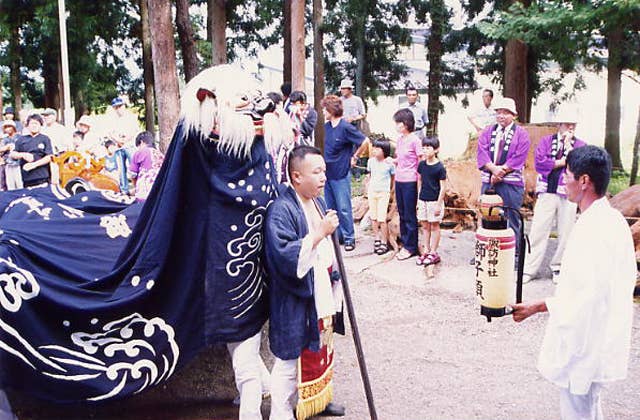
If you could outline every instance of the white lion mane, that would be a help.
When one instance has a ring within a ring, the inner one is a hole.
[[[181,99],[181,118],[184,124],[184,135],[186,139],[193,132],[198,133],[202,138],[206,138],[212,131],[215,126],[219,135],[219,145],[224,152],[239,158],[249,158],[255,134],[255,130],[252,118],[248,115],[236,112],[236,106],[241,102],[241,98],[254,98],[261,94],[260,86],[256,78],[237,66],[225,64],[208,68],[197,75],[185,86]],[[282,143],[289,143],[293,136],[293,132],[290,120],[284,112],[265,114],[263,128],[265,141],[267,149],[270,153],[274,153]],[[197,97],[199,89],[207,89],[214,94],[215,98],[207,96],[201,103]]]

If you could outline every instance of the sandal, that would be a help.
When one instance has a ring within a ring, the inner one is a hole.
[[[374,250],[373,248],[374,253],[377,253],[378,250],[382,244],[381,240],[377,240],[377,238],[374,242]]]
[[[374,251],[377,255],[382,255],[390,251],[388,245],[384,244],[381,243],[379,247]]]
[[[355,248],[355,243],[345,243],[344,248],[345,251],[350,252],[348,251],[353,251]]]
[[[411,253],[404,248],[396,255],[396,259],[400,261],[402,261],[410,258],[416,254]]]
[[[426,260],[428,260],[430,256],[430,254],[426,253],[428,254],[423,254],[418,256],[416,259],[416,265],[421,266],[421,265],[425,265]]]
[[[439,263],[441,260],[440,256],[436,253],[429,253],[425,261],[424,265],[430,265]]]

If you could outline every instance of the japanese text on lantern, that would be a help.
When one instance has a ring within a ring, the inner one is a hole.
[[[482,282],[479,278],[479,274],[485,270],[482,267],[482,262],[486,256],[486,251],[485,244],[477,240],[475,250],[475,258],[476,280],[476,295],[479,296],[484,301],[483,290],[483,286]]]
[[[500,245],[500,241],[496,238],[490,238],[487,244],[487,254],[488,258],[487,263],[488,267],[487,272],[488,277],[497,277],[498,275],[497,269],[498,259],[498,254]]]

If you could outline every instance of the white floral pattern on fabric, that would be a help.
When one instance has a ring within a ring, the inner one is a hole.
[[[127,225],[126,215],[121,214],[117,216],[105,216],[101,217],[100,222],[100,226],[105,228],[107,235],[111,238],[115,238],[121,236],[125,238],[129,237],[132,232],[131,228]]]

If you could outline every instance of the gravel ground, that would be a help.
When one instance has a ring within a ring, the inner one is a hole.
[[[423,268],[416,266],[414,258],[403,262],[371,254],[372,240],[371,236],[359,234],[358,248],[345,259],[378,416],[383,419],[559,419],[559,402],[557,389],[541,377],[535,367],[547,317],[541,314],[517,325],[510,317],[496,318],[490,323],[480,316],[474,293],[474,270],[468,263],[473,251],[474,235],[471,231],[457,234],[443,230],[441,249],[442,263],[437,267],[433,278],[428,278]],[[603,410],[608,419],[631,419],[640,417],[640,371],[640,313],[636,307],[629,375],[627,380],[607,386],[603,394]],[[338,338],[335,400],[346,405],[348,410],[347,419],[365,419],[369,417],[352,338],[348,335]],[[554,292],[549,270],[542,277],[524,286],[523,300],[542,299]],[[556,241],[550,239],[552,252]]]

